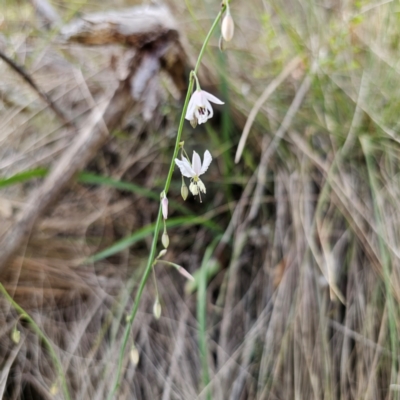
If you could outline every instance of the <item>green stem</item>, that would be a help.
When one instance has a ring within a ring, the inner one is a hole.
[[[204,53],[210,39],[213,33],[221,18],[221,17],[225,10],[226,6],[223,6],[217,16],[207,35],[202,47],[195,67],[194,72],[197,75],[198,70]]]
[[[12,306],[13,306],[20,316],[28,321],[32,329],[41,339],[47,348],[54,363],[56,367],[59,377],[61,380],[62,388],[64,395],[67,400],[71,399],[68,388],[62,365],[50,341],[36,323],[23,308],[19,306],[9,294],[2,284],[0,282],[0,290]]]
[[[132,325],[139,307],[141,297],[145,286],[152,269],[153,263],[155,257],[162,217],[161,203],[160,203],[153,239],[147,265],[142,277],[127,324],[124,331],[122,345],[120,350],[116,378],[107,400],[111,400],[116,392],[120,384],[120,379],[124,355],[128,340]],[[193,73],[190,76],[188,89],[180,121],[176,139],[175,147],[164,190],[167,196],[170,185],[175,165],[175,158],[177,157],[180,146],[179,145],[182,133],[187,109],[193,88]],[[222,15],[225,10],[225,6],[223,6],[214,21],[200,51],[194,71],[195,76],[196,75],[206,48],[209,41]]]

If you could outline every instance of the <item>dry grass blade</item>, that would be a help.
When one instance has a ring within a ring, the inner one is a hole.
[[[251,110],[247,119],[241,135],[235,157],[235,163],[239,162],[244,149],[246,144],[247,139],[254,121],[262,106],[275,91],[284,81],[299,65],[302,61],[300,57],[296,57],[291,60],[278,76],[267,86],[262,94],[256,102]]]
[[[264,145],[261,159],[258,168],[257,183],[251,208],[249,214],[250,221],[256,217],[260,205],[260,201],[265,185],[266,170],[270,158],[276,149],[277,146],[289,128],[292,121],[300,107],[311,85],[314,74],[317,68],[317,64],[315,61],[310,74],[305,77],[294,98],[279,128],[270,143],[269,142]]]

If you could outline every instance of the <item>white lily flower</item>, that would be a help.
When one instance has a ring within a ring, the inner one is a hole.
[[[206,172],[212,160],[212,156],[207,149],[204,154],[204,158],[202,163],[199,155],[194,151],[193,152],[192,164],[185,158],[181,159],[183,160],[175,159],[176,164],[180,169],[182,175],[191,179],[191,184],[190,182],[189,189],[193,195],[200,195],[200,192],[206,193],[206,189],[204,183],[200,180],[199,176]]]
[[[185,118],[190,121],[191,125],[196,128],[197,123],[200,124],[204,123],[213,116],[213,109],[210,102],[217,104],[225,104],[223,102],[211,94],[205,91],[201,90],[196,90],[192,95],[188,106]]]

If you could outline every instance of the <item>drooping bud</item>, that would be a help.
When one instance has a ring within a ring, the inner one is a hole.
[[[232,17],[231,16],[229,9],[228,9],[224,18],[222,22],[221,32],[224,39],[224,40],[228,42],[232,40],[234,33],[234,22]]]
[[[166,220],[168,217],[168,200],[164,193],[164,196],[161,201],[162,210],[163,218]]]
[[[21,334],[19,330],[18,330],[16,326],[15,326],[12,331],[11,336],[12,341],[16,344],[18,344],[20,342],[20,338]]]
[[[139,362],[139,354],[138,350],[134,344],[133,344],[130,351],[130,360],[133,365],[137,366]]]
[[[169,237],[165,229],[164,232],[163,232],[161,240],[163,245],[165,249],[168,248],[169,244]]]
[[[157,297],[153,306],[153,314],[157,321],[158,320],[159,320],[162,311],[158,296]]]
[[[59,386],[57,381],[53,383],[50,389],[50,394],[54,396],[58,394],[59,390]]]
[[[184,181],[183,181],[181,189],[181,195],[184,201],[186,201],[187,198],[189,193],[188,187],[186,185]]]
[[[187,271],[184,268],[180,266],[179,265],[178,272],[182,275],[187,279],[191,281],[195,281],[194,277]]]

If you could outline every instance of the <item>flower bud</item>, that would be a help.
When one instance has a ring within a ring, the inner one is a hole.
[[[232,17],[231,16],[229,11],[228,11],[225,16],[222,22],[221,32],[223,37],[225,41],[229,42],[233,38],[234,32],[234,22]]]
[[[165,194],[161,201],[162,210],[163,218],[166,220],[168,217],[168,200]]]
[[[160,302],[159,301],[158,297],[157,297],[155,302],[153,306],[153,314],[157,321],[158,320],[159,320],[162,311]]]
[[[168,248],[169,244],[169,237],[166,231],[164,231],[162,237],[162,239],[161,240],[164,247],[164,248]]]
[[[133,344],[130,351],[130,360],[133,365],[137,366],[139,362],[139,354],[138,350],[134,344]]]
[[[57,381],[53,383],[50,389],[50,393],[52,396],[56,396],[59,392],[59,386],[57,382]]]
[[[167,252],[167,251],[168,250],[165,249],[161,250],[156,258],[158,259],[164,256]]]
[[[188,188],[184,182],[183,183],[181,189],[181,195],[184,201],[187,199],[189,193]]]
[[[16,344],[18,344],[20,342],[20,338],[21,334],[19,330],[18,330],[16,326],[15,326],[13,330],[12,329],[11,337],[12,341]]]

